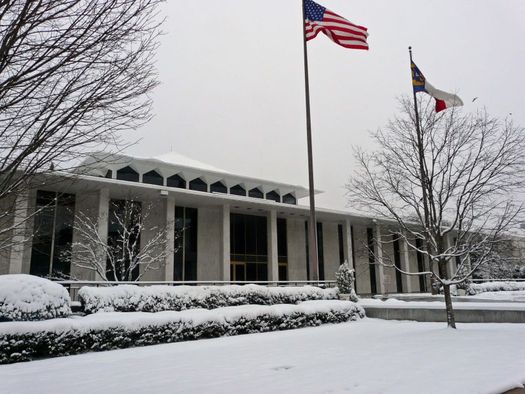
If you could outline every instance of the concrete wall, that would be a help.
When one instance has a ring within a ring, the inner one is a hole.
[[[371,292],[370,277],[367,243],[367,227],[363,226],[353,225],[354,235],[354,248],[356,279],[356,292],[359,294],[367,294]]]
[[[306,249],[305,226],[305,221],[301,219],[295,219],[287,218],[287,232],[288,254],[288,270],[289,280],[307,280],[306,261]]]
[[[327,223],[323,223],[323,239],[324,261],[324,268],[325,280],[335,280],[335,273],[340,265],[339,247],[338,228],[338,223]]]
[[[198,208],[198,225],[197,248],[197,280],[222,280],[223,270],[222,247],[222,240],[223,216],[221,208]]]

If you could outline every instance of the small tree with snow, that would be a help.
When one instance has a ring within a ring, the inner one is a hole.
[[[73,242],[71,250],[66,257],[73,266],[95,272],[103,281],[139,281],[148,271],[159,270],[165,266],[167,256],[176,252],[175,246],[168,243],[168,233],[174,231],[176,240],[184,230],[175,231],[173,222],[163,226],[152,226],[147,223],[152,211],[152,203],[145,204],[131,199],[127,200],[111,201],[108,220],[109,226],[109,233],[107,238],[101,237],[98,220],[91,215],[83,213],[76,214],[74,228],[79,236],[77,241]],[[149,235],[147,242],[142,242],[146,231]]]
[[[337,286],[341,294],[349,294],[352,301],[357,301],[358,299],[354,289],[355,271],[351,267],[347,260],[338,268],[338,270],[335,275],[336,279]]]

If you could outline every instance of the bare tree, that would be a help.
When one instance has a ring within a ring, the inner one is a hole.
[[[525,134],[523,129],[514,125],[509,119],[501,120],[491,117],[484,111],[473,114],[465,114],[454,108],[435,114],[431,100],[420,100],[420,115],[421,135],[417,136],[416,119],[412,102],[406,98],[401,98],[401,114],[389,122],[386,127],[371,134],[378,148],[371,153],[356,148],[357,169],[347,186],[350,202],[379,217],[395,223],[392,235],[407,243],[409,248],[425,255],[430,263],[430,270],[422,273],[402,271],[406,275],[427,275],[444,290],[448,326],[456,328],[449,286],[460,284],[468,278],[476,268],[493,260],[495,248],[506,239],[506,231],[516,225],[524,207],[513,199],[515,194],[524,183],[524,167]],[[456,262],[456,268],[451,272],[446,272],[450,262]],[[470,261],[470,255],[476,255],[476,261]],[[399,269],[389,262],[379,262]]]
[[[170,237],[168,236],[171,231],[175,231],[173,222],[162,226],[148,226],[148,219],[152,212],[153,207],[151,203],[145,204],[130,199],[123,201],[111,201],[109,212],[109,235],[107,239],[100,235],[98,218],[88,213],[76,214],[74,228],[78,235],[78,239],[72,243],[71,248],[64,257],[74,266],[85,270],[95,272],[103,281],[139,281],[147,272],[159,270],[165,266],[166,258],[177,251],[178,246],[168,244]],[[175,235],[175,240],[182,235],[182,230],[176,230]],[[143,242],[146,231],[149,235],[147,241]]]
[[[157,84],[153,60],[161,21],[156,13],[160,0],[22,0],[16,1],[0,0],[0,201],[21,193],[36,174],[71,167],[83,152],[94,149],[113,149],[118,145],[120,132],[140,125],[149,120],[151,101],[148,95]]]

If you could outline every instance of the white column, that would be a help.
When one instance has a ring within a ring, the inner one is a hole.
[[[222,209],[222,244],[221,248],[222,264],[222,278],[225,282],[231,280],[230,277],[230,214],[230,205],[224,205]]]
[[[383,263],[383,251],[381,241],[381,228],[378,222],[375,226],[375,239],[374,248],[376,268],[377,289],[380,294],[386,294],[385,279]]]
[[[352,249],[353,247],[352,240],[351,225],[350,220],[346,219],[343,225],[343,244],[344,260],[348,262],[351,267],[355,269],[355,263],[353,260]]]
[[[168,196],[165,201],[166,207],[165,205],[166,228],[167,233],[166,246],[167,253],[165,263],[165,274],[164,276],[166,281],[173,281],[174,277],[174,257],[175,235],[175,200],[173,196]]]
[[[29,203],[29,193],[23,192],[18,195],[15,200],[13,216],[12,243],[9,259],[9,274],[18,274],[22,273],[24,251],[26,240],[26,225],[28,220],[35,220],[32,218],[28,219]]]
[[[97,225],[98,223],[98,233],[101,240],[107,242],[108,236],[109,205],[110,201],[109,192],[109,188],[104,188],[99,191],[98,207],[97,211],[98,217]],[[100,276],[97,274],[96,280],[101,280]],[[105,266],[106,261],[102,262]]]
[[[410,257],[407,239],[405,238],[400,238],[401,246],[401,269],[406,272],[411,272],[410,267]],[[410,293],[413,291],[412,280],[412,276],[402,274],[403,288],[405,292]],[[406,237],[406,233],[405,236]]]
[[[277,225],[277,214],[276,210],[271,210],[267,216],[267,223],[268,245],[268,281],[279,281],[278,258],[278,248]]]

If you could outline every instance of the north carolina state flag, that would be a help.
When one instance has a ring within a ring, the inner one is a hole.
[[[413,88],[415,93],[424,92],[428,94],[433,97],[436,101],[436,112],[439,112],[448,108],[456,106],[463,106],[463,102],[457,95],[445,92],[435,88],[429,83],[421,72],[415,64],[414,62],[411,62],[412,80]]]

